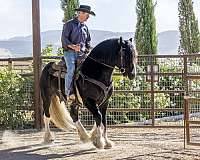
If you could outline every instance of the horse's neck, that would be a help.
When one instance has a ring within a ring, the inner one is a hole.
[[[85,61],[82,66],[82,69],[81,69],[84,74],[91,78],[93,78],[102,82],[109,85],[112,78],[112,74],[115,66],[116,60],[115,58],[117,53],[118,48],[117,47],[117,40],[108,40],[101,43],[94,48],[91,52],[89,56]]]
[[[109,85],[112,79],[112,74],[114,69],[103,65],[103,64],[97,62],[91,59],[86,59],[86,60],[82,66],[81,69],[82,73],[87,76],[96,80],[100,81],[106,85]]]
[[[107,70],[104,70],[102,73],[102,78],[101,76],[100,81],[104,83],[104,84],[108,86],[108,84],[109,86],[112,80],[112,78],[113,70],[115,69],[107,68]]]
[[[108,40],[103,43],[99,45],[92,50],[90,55],[89,56],[94,59],[98,62],[108,66],[114,67],[115,65],[115,63],[116,59],[115,61],[116,54],[118,49],[116,44],[116,40]]]

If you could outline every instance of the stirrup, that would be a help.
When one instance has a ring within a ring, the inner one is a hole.
[[[65,96],[65,99],[68,101],[66,102],[71,102],[75,101],[75,96],[76,95],[72,94],[68,96]]]
[[[72,94],[68,96],[68,100],[73,101],[75,101],[75,96],[76,95]]]

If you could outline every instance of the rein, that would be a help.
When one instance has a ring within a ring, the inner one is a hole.
[[[125,49],[121,46],[119,53],[120,55],[120,59],[121,67],[118,69],[117,67],[118,71],[119,69],[122,74],[125,73],[124,62],[123,64],[124,58],[123,59],[124,55],[123,49]],[[104,63],[102,62],[100,62],[97,60],[88,55],[87,57],[98,63],[110,68],[114,69],[115,67],[112,66]]]
[[[86,56],[96,62],[101,64],[107,67],[114,69],[115,67],[112,66],[104,63],[102,62],[100,62],[90,56]]]
[[[79,76],[80,74],[83,80],[83,84],[85,80],[86,81],[87,81],[94,84],[94,85],[98,86],[103,90],[104,96],[100,103],[99,102],[98,107],[102,105],[107,99],[109,93],[113,86],[111,81],[109,86],[107,86],[101,82],[87,76],[86,76],[81,72],[79,72]],[[120,62],[121,64],[119,69],[123,75],[124,71],[125,73],[124,63],[123,65],[124,59],[124,54],[122,45],[119,52],[120,56]],[[96,62],[112,69],[116,68],[112,66],[99,61],[95,59],[90,56],[86,56]]]
[[[113,87],[112,80],[109,85],[110,86],[107,86],[103,83],[102,82],[89,77],[85,75],[80,71],[79,74],[82,78],[83,80],[83,85],[85,81],[87,81],[95,85],[100,87],[103,91],[104,95],[103,99],[102,99],[100,103],[99,101],[98,107],[102,105],[107,99],[108,95],[110,91]]]

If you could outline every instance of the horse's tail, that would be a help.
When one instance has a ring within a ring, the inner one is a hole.
[[[75,126],[71,117],[66,107],[64,101],[60,102],[59,97],[55,95],[53,95],[52,98],[49,110],[50,114],[50,118],[51,120],[56,126],[57,127],[65,131],[69,130],[70,129],[75,129]]]

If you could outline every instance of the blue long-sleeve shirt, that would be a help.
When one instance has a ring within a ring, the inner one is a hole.
[[[64,50],[68,50],[67,45],[71,45],[72,44],[77,45],[75,44],[80,44],[81,48],[81,52],[84,52],[86,47],[87,49],[88,47],[89,50],[91,38],[90,35],[88,28],[84,23],[80,23],[77,18],[75,18],[73,19],[68,21],[64,24],[62,34],[61,40],[62,42],[62,48],[63,46]]]

